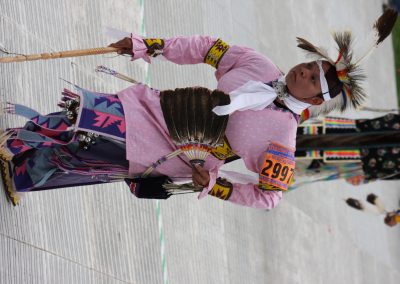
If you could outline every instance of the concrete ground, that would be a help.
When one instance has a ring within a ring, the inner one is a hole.
[[[269,212],[241,207],[212,198],[198,201],[195,196],[180,196],[161,203],[135,199],[124,184],[63,189],[25,194],[19,207],[12,207],[0,193],[0,283],[277,283],[397,283],[400,278],[400,227],[388,228],[383,223],[383,217],[364,214],[347,207],[342,199],[351,196],[363,199],[370,191],[380,196],[388,209],[399,208],[400,182],[389,181],[354,187],[340,181],[314,184],[288,193],[277,208]],[[266,54],[284,70],[304,60],[304,54],[296,48],[295,36],[302,36],[322,45],[332,44],[328,31],[351,27],[361,42],[381,12],[382,0],[295,1],[291,0],[213,0],[196,1],[174,0],[169,1],[139,0],[94,1],[86,0],[55,1],[1,0],[0,5],[0,44],[15,53],[33,53],[104,46],[110,42],[103,34],[104,25],[138,33],[145,30],[150,37],[200,34],[217,36],[232,44],[246,45]],[[43,113],[55,111],[61,89],[68,86],[61,78],[93,90],[115,93],[129,84],[92,71],[97,65],[103,64],[144,81],[148,79],[154,88],[172,88],[191,85],[217,86],[210,66],[177,66],[167,62],[155,62],[149,68],[142,62],[131,62],[126,58],[106,56],[0,65],[0,99],[26,104]],[[371,57],[365,67],[369,77],[365,86],[370,96],[367,106],[390,108],[396,105],[393,50],[389,39]],[[23,119],[7,116],[1,118],[1,127],[20,126]],[[377,114],[352,112],[344,115],[355,117],[370,117]],[[242,165],[238,163],[230,167],[242,171]]]

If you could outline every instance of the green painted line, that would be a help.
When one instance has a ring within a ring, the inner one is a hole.
[[[165,250],[165,238],[163,225],[162,218],[160,202],[159,200],[156,200],[155,204],[156,208],[156,214],[158,223],[159,233],[160,245],[161,261],[163,276],[163,283],[166,284],[168,283],[168,274],[166,257]],[[144,20],[144,6],[145,8],[144,0],[139,0],[140,8],[140,17],[141,21],[140,28],[141,35],[144,36],[146,35]],[[151,78],[148,64],[146,64],[145,71],[145,84],[149,85],[151,81]]]

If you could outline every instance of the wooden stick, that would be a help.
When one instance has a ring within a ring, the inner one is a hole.
[[[118,78],[134,84],[139,84],[139,82],[132,78],[122,74],[105,66],[101,65],[99,66],[97,66],[95,70],[96,72],[100,72],[114,76]]]
[[[0,58],[0,63],[22,62],[27,61],[41,60],[61,58],[71,57],[75,57],[91,55],[105,54],[108,53],[116,52],[120,49],[113,47],[99,47],[101,48],[96,48],[76,50],[65,51],[48,53],[37,54],[25,55],[21,55],[13,57],[4,57]]]
[[[362,110],[374,112],[400,112],[400,109],[392,108],[394,109],[386,109],[376,108],[364,106],[363,106],[358,109],[361,110]]]

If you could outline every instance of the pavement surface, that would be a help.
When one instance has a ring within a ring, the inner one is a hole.
[[[0,193],[0,283],[259,283],[397,283],[400,278],[400,228],[388,228],[383,223],[383,217],[365,214],[347,207],[342,200],[350,196],[363,199],[370,192],[378,193],[388,209],[399,208],[400,182],[388,181],[353,187],[340,180],[310,185],[287,194],[277,208],[269,212],[242,207],[211,198],[198,201],[195,195],[177,197],[161,202],[135,199],[124,184],[63,189],[25,194],[19,206],[13,207],[7,203],[4,195]],[[381,12],[382,0],[295,1],[291,0],[212,0],[196,1],[174,0],[167,1],[141,0],[92,1],[88,0],[52,1],[1,0],[0,5],[0,44],[13,52],[25,54],[103,46],[111,42],[103,33],[104,27],[109,26],[141,34],[144,30],[149,37],[202,34],[220,37],[231,44],[246,45],[266,54],[284,70],[305,60],[304,55],[296,46],[295,37],[302,36],[322,45],[332,44],[328,31],[351,27],[361,41]],[[88,89],[106,92],[115,92],[129,85],[125,82],[93,72],[96,65],[103,64],[158,88],[170,88],[198,85],[214,88],[216,84],[212,69],[208,66],[178,66],[168,62],[155,61],[150,67],[142,62],[131,62],[127,58],[107,56],[79,58],[0,65],[0,99],[26,104],[43,113],[55,112],[61,89],[70,86],[62,78]],[[370,96],[366,105],[388,109],[397,105],[392,44],[389,39],[371,57],[365,65],[369,78],[365,86]],[[18,117],[5,116],[0,119],[1,128],[20,126],[24,121]],[[351,112],[346,117],[372,117],[378,114]],[[239,162],[229,167],[242,171],[243,165]]]

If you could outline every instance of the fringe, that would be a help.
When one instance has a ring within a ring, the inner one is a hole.
[[[9,102],[5,102],[3,101],[1,102],[0,103],[0,116],[2,116],[6,114],[15,114],[15,105]]]
[[[203,187],[194,185],[195,184],[191,182],[191,183],[178,184],[172,183],[166,183],[161,186],[168,192],[168,193],[176,195],[177,194],[194,193],[203,191]]]
[[[0,129],[0,160],[7,161],[11,161],[14,155],[5,147],[4,146],[9,138],[14,134],[14,130],[5,131],[2,129]]]

